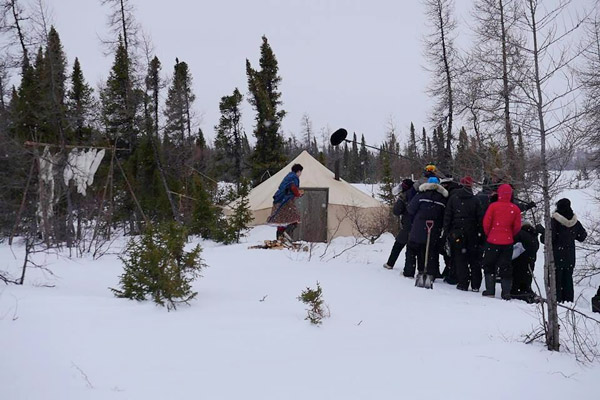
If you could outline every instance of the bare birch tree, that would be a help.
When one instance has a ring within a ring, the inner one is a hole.
[[[456,24],[454,16],[454,0],[424,0],[426,19],[429,25],[430,31],[424,38],[425,50],[425,56],[429,62],[428,69],[432,75],[432,81],[428,88],[428,93],[436,99],[436,104],[432,112],[432,118],[433,126],[442,126],[446,127],[444,160],[440,160],[442,170],[448,170],[452,161],[452,152],[453,126],[455,110],[454,89],[456,74],[457,51],[454,44]]]
[[[524,18],[524,28],[530,37],[524,50],[531,56],[531,66],[523,83],[525,105],[532,111],[531,123],[524,125],[524,133],[539,146],[539,170],[541,177],[539,187],[543,204],[543,220],[545,224],[544,271],[544,280],[547,302],[548,321],[544,323],[546,347],[552,351],[560,351],[559,324],[556,296],[555,263],[552,246],[551,201],[560,188],[560,172],[564,167],[581,138],[580,122],[582,114],[578,106],[578,98],[579,88],[574,82],[571,68],[581,53],[573,43],[573,35],[581,26],[587,15],[582,16],[574,15],[570,0],[561,0],[551,6],[545,0],[527,0]]]

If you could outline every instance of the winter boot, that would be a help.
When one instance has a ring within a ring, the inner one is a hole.
[[[418,287],[424,287],[425,275],[421,272],[417,272],[415,280],[415,286]]]
[[[490,297],[495,297],[495,282],[496,278],[494,274],[485,274],[485,281],[486,289],[482,293],[483,296]]]
[[[282,241],[283,239],[283,235],[285,231],[285,228],[283,227],[277,227],[276,240],[278,241]]]
[[[423,283],[423,288],[429,289],[433,289],[434,275],[426,275],[425,278],[424,285]]]
[[[505,300],[510,300],[511,298],[512,279],[504,278],[502,278],[501,283],[501,298]]]
[[[383,268],[390,270],[394,268],[386,263],[384,263],[383,266]]]

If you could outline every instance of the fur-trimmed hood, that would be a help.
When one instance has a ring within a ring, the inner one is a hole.
[[[568,228],[570,228],[576,225],[578,221],[576,214],[573,214],[573,217],[570,219],[568,219],[559,213],[558,212],[554,212],[552,216],[552,218],[553,218],[562,225]]]
[[[435,183],[424,183],[419,186],[419,192],[432,191],[436,191],[443,195],[446,199],[448,196],[448,191],[439,184]]]

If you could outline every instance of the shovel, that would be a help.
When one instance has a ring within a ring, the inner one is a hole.
[[[423,269],[423,271],[418,272],[415,283],[415,286],[424,288],[433,289],[433,283],[431,279],[427,279],[427,275],[426,273],[428,262],[429,251],[431,234],[432,229],[434,225],[434,220],[428,220],[425,222],[427,230],[427,237],[425,253],[425,259]]]

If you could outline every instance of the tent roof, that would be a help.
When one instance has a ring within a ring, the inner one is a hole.
[[[361,191],[343,180],[335,180],[335,174],[310,155],[307,151],[303,152],[277,173],[253,189],[249,195],[250,210],[258,210],[272,207],[273,197],[283,179],[291,170],[292,165],[298,163],[303,166],[303,170],[300,180],[300,184],[301,188],[329,188],[329,204],[353,206],[362,208],[381,207],[381,203],[367,194]]]

